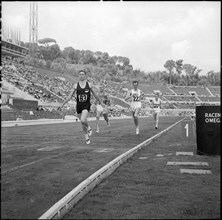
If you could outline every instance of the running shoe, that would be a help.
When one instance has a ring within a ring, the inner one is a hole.
[[[157,130],[158,128],[156,125],[155,129]]]
[[[110,123],[108,121],[107,126],[110,127]]]
[[[96,133],[99,133],[101,131],[98,129],[97,128]]]
[[[136,128],[136,135],[139,135],[139,128]]]
[[[90,144],[90,139],[86,139],[86,143],[87,145]]]

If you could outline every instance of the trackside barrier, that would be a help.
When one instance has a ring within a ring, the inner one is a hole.
[[[40,217],[38,218],[41,219],[61,219],[64,215],[70,211],[72,207],[80,201],[88,192],[92,191],[94,187],[100,183],[103,179],[107,177],[111,174],[123,163],[139,150],[144,146],[146,146],[152,142],[153,140],[172,128],[179,123],[185,119],[186,118],[184,118],[179,121],[164,130],[136,146],[124,153],[119,156],[107,164],[87,178],[60,200],[56,203]]]

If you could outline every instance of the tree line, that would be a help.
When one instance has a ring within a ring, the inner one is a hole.
[[[35,44],[21,42],[23,43],[20,45],[26,47],[34,51],[34,56],[28,55],[25,61],[28,64],[46,68],[64,73],[77,75],[78,69],[84,68],[88,70],[91,76],[99,80],[109,80],[117,82],[131,82],[136,79],[147,84],[160,84],[165,85],[167,84],[181,86],[220,86],[220,73],[213,70],[205,74],[200,75],[202,70],[195,65],[184,63],[182,59],[175,60],[168,60],[162,65],[166,70],[162,71],[146,72],[139,69],[134,69],[130,62],[129,58],[122,56],[111,56],[106,52],[97,51],[95,52],[88,50],[82,50],[76,49],[70,46],[61,50],[55,39],[49,38],[39,39]]]

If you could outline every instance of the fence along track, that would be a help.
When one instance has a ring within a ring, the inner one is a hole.
[[[149,144],[155,139],[164,133],[171,129],[176,125],[185,119],[185,117],[159,133],[148,139],[119,156],[107,164],[87,178],[60,200],[56,203],[41,216],[40,215],[39,219],[61,219],[64,215],[70,211],[72,207],[78,203],[82,198],[104,179],[114,172],[118,167],[143,147],[148,145]]]

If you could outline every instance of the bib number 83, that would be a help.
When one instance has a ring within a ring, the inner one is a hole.
[[[87,95],[83,94],[81,95],[79,95],[78,99],[79,97],[79,102],[86,102],[87,100]]]

